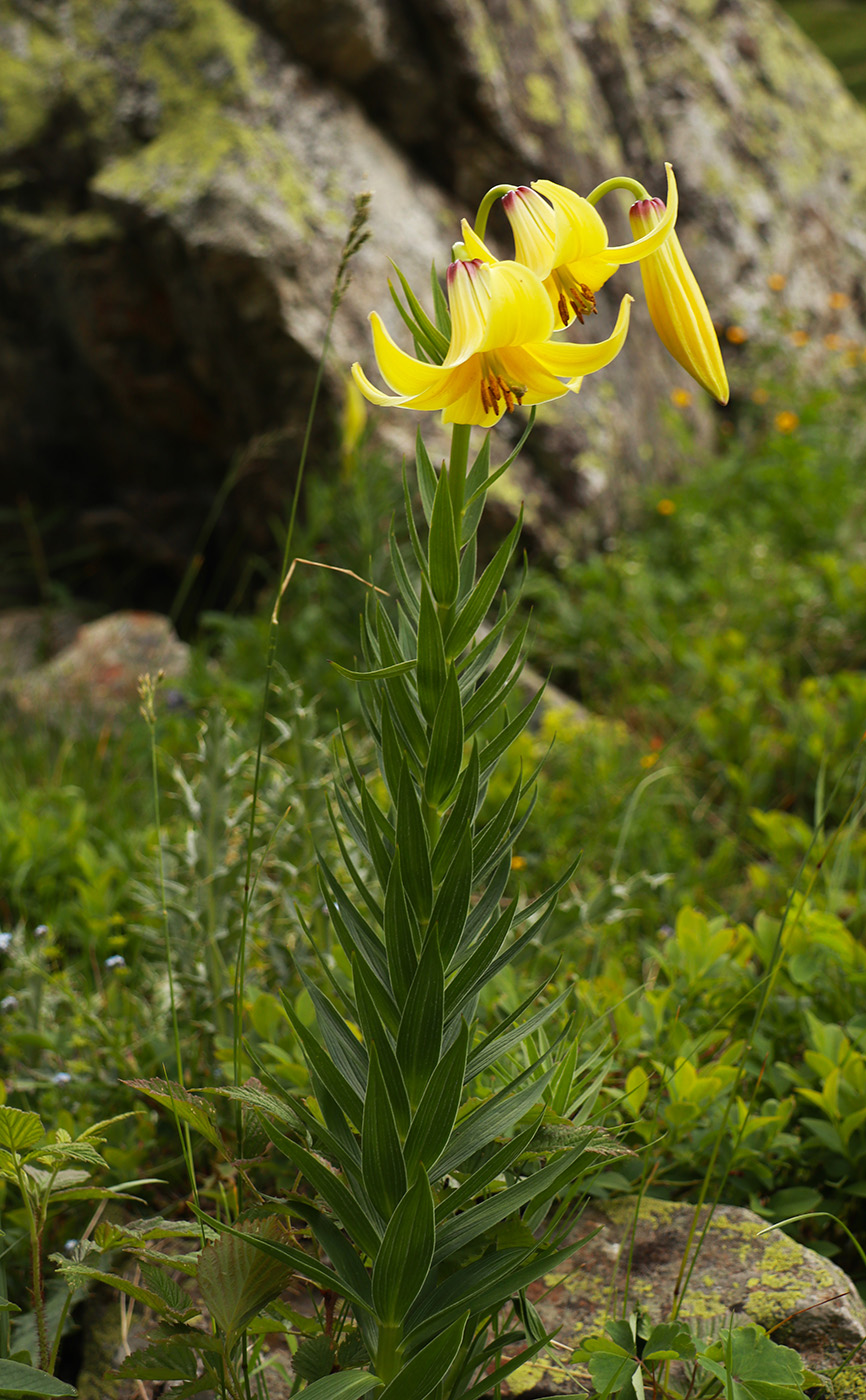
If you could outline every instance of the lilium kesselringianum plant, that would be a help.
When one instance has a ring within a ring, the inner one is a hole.
[[[399,349],[375,311],[370,317],[376,358],[381,375],[395,393],[389,394],[373,386],[357,362],[351,369],[360,391],[374,404],[417,410],[442,410],[444,423],[490,427],[519,404],[534,405],[553,400],[579,388],[583,376],[607,365],[622,349],[628,326],[630,297],[624,297],[612,336],[599,344],[583,345],[553,341],[554,312],[542,281],[531,269],[514,261],[498,261],[487,256],[452,262],[446,277],[451,320],[451,339],[442,364],[423,362]]]
[[[606,226],[593,204],[570,189],[548,180],[535,181],[531,187],[523,186],[508,191],[501,200],[515,239],[515,260],[531,269],[543,282],[559,326],[567,326],[576,318],[582,323],[586,314],[595,314],[595,294],[621,265],[641,261],[660,248],[674,228],[678,204],[676,183],[671,166],[667,165],[668,197],[662,218],[633,242],[622,246],[610,246]],[[467,255],[484,259],[493,258],[478,233],[464,220],[463,235]]]

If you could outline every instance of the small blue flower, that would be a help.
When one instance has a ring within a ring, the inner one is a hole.
[[[71,1254],[79,1244],[79,1240],[76,1238],[70,1238],[65,1241],[63,1248],[65,1253]]]
[[[61,1086],[71,1083],[72,1077],[69,1073],[62,1071],[58,1071],[53,1077],[53,1083],[56,1085]]]
[[[49,932],[48,926],[44,924],[38,924],[34,930],[34,936],[38,938],[46,936]]]
[[[0,932],[0,952],[4,952],[8,951],[14,935],[10,932]]]
[[[17,997],[13,995],[7,995],[0,1000],[0,1012],[8,1013],[16,1010],[19,1004]]]
[[[126,965],[124,956],[116,954],[106,958],[104,965],[106,969],[112,969],[122,967]]]

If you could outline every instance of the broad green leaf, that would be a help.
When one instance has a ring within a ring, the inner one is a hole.
[[[461,940],[470,904],[473,880],[472,835],[468,824],[464,829],[463,836],[437,894],[430,919],[430,928],[435,930],[443,965],[448,967]]]
[[[415,973],[404,1007],[397,1039],[396,1052],[410,1100],[414,1104],[419,1103],[429,1079],[440,1059],[442,1041],[444,1010],[444,976],[435,931],[429,934]]]
[[[417,966],[416,946],[420,939],[417,922],[407,902],[402,877],[402,859],[399,847],[393,861],[385,899],[384,914],[384,937],[391,983],[398,1005],[402,1005],[407,997]]]
[[[435,601],[445,607],[450,607],[456,599],[459,586],[459,556],[447,472],[441,471],[438,481],[429,530],[428,555],[430,583]]]
[[[19,1153],[27,1151],[44,1136],[44,1127],[38,1114],[3,1105],[0,1109],[0,1147]],[[70,1393],[66,1391],[55,1393]]]
[[[216,1148],[223,1150],[224,1145],[216,1123],[213,1105],[193,1094],[177,1083],[154,1078],[122,1081],[128,1086],[148,1096],[182,1121],[192,1127]]]
[[[432,856],[432,868],[434,881],[438,884],[442,881],[451,865],[464,838],[466,827],[472,828],[478,801],[479,777],[480,773],[477,744],[473,743],[468,763],[460,779],[460,785],[451,811],[443,826]]]
[[[398,1375],[385,1386],[376,1400],[423,1400],[435,1390],[459,1355],[469,1314],[465,1313],[443,1332],[409,1360],[404,1362]]]
[[[325,1289],[334,1290],[362,1307],[366,1306],[365,1299],[348,1285],[346,1280],[315,1258],[298,1249],[264,1235],[245,1235],[236,1228],[205,1214],[192,1204],[191,1208],[198,1218],[222,1235],[236,1235],[245,1243],[283,1262],[300,1277]],[[119,1279],[116,1286],[122,1286],[127,1280]],[[106,1274],[105,1279],[113,1277]]]
[[[384,1393],[377,1389],[383,1384],[374,1374],[357,1370],[347,1370],[323,1377],[306,1387],[302,1393],[306,1400],[359,1400],[363,1396],[374,1393]]]
[[[661,1323],[653,1327],[640,1355],[645,1363],[677,1359],[692,1359],[695,1355],[695,1344],[689,1329],[684,1323]]]
[[[417,791],[410,774],[408,764],[404,761],[400,779],[396,820],[396,837],[400,860],[400,867],[405,893],[419,921],[425,922],[429,917],[433,901],[433,889],[428,838]]]
[[[697,1352],[698,1365],[724,1383],[732,1400],[803,1400],[804,1365],[800,1356],[790,1348],[777,1344],[755,1325],[746,1325],[723,1333],[711,1346]]]
[[[391,1039],[377,1004],[375,980],[355,958],[353,962],[353,976],[356,1006],[360,1023],[366,1046],[375,1045],[380,1065],[401,1137],[409,1129],[410,1106],[405,1084]]]
[[[427,723],[432,725],[445,684],[447,673],[441,627],[437,611],[426,582],[422,580],[420,610],[418,623],[416,680],[421,708]]]
[[[472,640],[490,608],[522,528],[522,507],[514,526],[497,550],[466,602],[455,617],[445,640],[445,650],[447,658],[456,658]]]
[[[254,1236],[287,1245],[293,1237],[280,1217],[272,1216],[264,1219],[239,1222],[236,1233],[205,1245],[199,1257],[197,1279],[205,1304],[232,1348],[239,1335],[260,1310],[284,1290],[295,1274],[286,1262],[264,1253],[249,1242]]]
[[[456,668],[451,665],[433,723],[424,784],[424,794],[428,804],[439,809],[447,802],[457,782],[463,757],[464,739],[463,713]]]
[[[427,1280],[434,1250],[434,1203],[426,1173],[420,1170],[413,1185],[398,1205],[389,1222],[375,1261],[372,1277],[372,1300],[377,1319],[387,1325],[401,1323]]]
[[[196,1356],[192,1346],[180,1342],[172,1342],[152,1345],[133,1352],[112,1369],[114,1375],[139,1381],[152,1380],[157,1381],[164,1380],[193,1379],[197,1372]]]
[[[76,1396],[77,1392],[74,1387],[37,1368],[6,1359],[0,1359],[0,1395],[11,1397],[35,1395],[40,1396]],[[7,1110],[14,1113],[19,1110]],[[30,1117],[38,1117],[34,1113]]]
[[[437,476],[426,448],[421,431],[419,426],[416,435],[416,467],[419,491],[423,510],[428,526],[431,522],[437,487]]]
[[[390,665],[362,671],[349,669],[332,660],[331,664],[338,673],[350,680],[357,682],[383,680],[402,675],[414,670],[416,664],[414,660],[401,661]]]
[[[404,1159],[393,1111],[374,1046],[370,1046],[370,1070],[363,1115],[361,1148],[363,1180],[369,1196],[384,1218],[388,1219],[406,1192],[407,1180]]]
[[[404,1144],[404,1155],[410,1172],[418,1163],[428,1168],[439,1158],[449,1141],[461,1099],[469,1038],[469,1030],[466,1023],[462,1022],[456,1039],[446,1051],[433,1071],[425,1088]]]

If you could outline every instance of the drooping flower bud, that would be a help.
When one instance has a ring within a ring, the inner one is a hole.
[[[672,230],[662,246],[640,262],[641,275],[650,315],[658,335],[669,352],[696,381],[723,403],[729,400],[729,388],[718,340],[701,290],[684,254],[676,233]],[[645,235],[658,225],[665,213],[665,202],[656,198],[638,200],[629,211],[630,224],[635,239]]]

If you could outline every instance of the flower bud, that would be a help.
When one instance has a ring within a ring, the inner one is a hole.
[[[723,403],[727,403],[729,395],[727,378],[717,337],[702,293],[684,254],[676,234],[673,230],[659,249],[645,257],[640,263],[641,275],[650,315],[658,335],[669,352],[694,379]],[[655,198],[637,201],[629,211],[632,233],[636,239],[650,232],[661,220],[665,212],[665,202]]]

